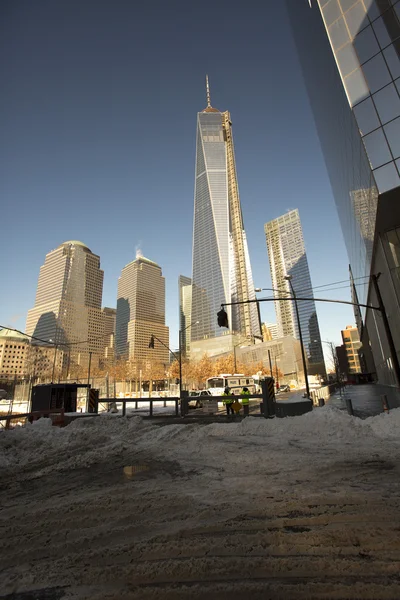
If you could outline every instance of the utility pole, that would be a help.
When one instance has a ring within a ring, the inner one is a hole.
[[[182,403],[182,331],[180,328],[179,333],[179,397]]]
[[[272,366],[271,353],[269,349],[268,348],[268,352],[269,364],[271,377],[273,377]]]
[[[56,362],[57,351],[58,345],[56,344],[54,348],[55,349],[54,354],[53,365],[52,370],[52,374],[51,383],[55,382],[54,381],[55,370]]]
[[[376,274],[372,275],[372,280],[376,294],[380,311],[381,313],[387,339],[394,372],[396,380],[397,386],[400,387],[400,366],[391,331],[385,307],[383,301],[378,282],[381,273]]]
[[[277,390],[279,386],[279,377],[277,365],[277,359],[276,355],[274,355],[275,369],[276,376]]]
[[[89,352],[89,356],[88,373],[88,380],[87,382],[89,387],[90,383],[90,377],[91,367],[92,351]]]

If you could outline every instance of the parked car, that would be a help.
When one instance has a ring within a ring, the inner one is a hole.
[[[286,384],[282,385],[281,385],[279,389],[279,392],[290,392],[290,386]]]
[[[203,402],[206,400],[211,399],[212,395],[210,391],[208,390],[193,390],[189,392],[189,401],[188,403],[189,407],[196,408],[202,408],[203,406]]]

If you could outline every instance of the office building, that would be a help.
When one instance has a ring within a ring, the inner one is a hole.
[[[152,363],[169,364],[169,330],[165,323],[165,279],[162,275],[162,271],[159,265],[137,253],[136,259],[124,267],[118,282],[118,292],[116,322],[116,347],[117,355],[139,365],[146,363]],[[149,347],[150,340],[152,335],[156,337],[153,349]]]
[[[192,299],[192,282],[191,278],[180,275],[179,278],[179,326],[181,339],[182,355],[188,357],[190,354],[190,346],[192,322],[191,321]]]
[[[0,379],[13,379],[22,378],[26,373],[26,362],[28,354],[30,342],[29,337],[9,329],[5,328],[0,330]]]
[[[93,364],[96,364],[97,360],[102,354],[104,344],[103,333],[103,318],[101,308],[103,281],[104,274],[100,267],[100,257],[92,253],[86,245],[78,241],[67,241],[46,255],[44,264],[40,269],[35,305],[27,314],[26,333],[35,337],[42,341],[57,345],[61,350],[69,352],[82,366],[88,363],[91,351]]]
[[[50,381],[53,374],[55,379],[62,376],[63,362],[64,355],[63,351],[55,351],[54,347],[41,345],[36,343],[32,343],[28,336],[15,331],[11,329],[4,328],[0,330],[0,379],[5,381],[27,379],[35,381],[40,379]]]
[[[351,374],[361,373],[362,370],[359,353],[362,345],[360,340],[359,333],[357,328],[350,325],[346,327],[346,329],[341,331],[342,338],[345,349],[348,366],[348,373]]]
[[[116,309],[108,307],[104,307],[102,310],[103,319],[104,335],[103,342],[104,346],[103,353],[103,360],[102,362],[106,365],[112,364],[114,360],[115,356],[115,342],[116,320]]]
[[[337,364],[339,376],[342,381],[347,381],[349,373],[349,367],[346,350],[345,346],[343,344],[340,346],[336,346],[335,350],[337,359]]]
[[[289,283],[285,278],[290,275],[296,295],[313,299],[313,294],[311,280],[298,209],[289,212],[265,224],[264,228],[270,265],[271,279],[275,297],[291,297],[291,290]],[[308,359],[310,375],[316,374],[325,375],[325,367],[315,302],[311,301],[298,301],[301,331],[305,350]],[[294,302],[275,300],[275,307],[279,336],[290,336],[300,338]]]
[[[276,375],[276,369],[282,374],[283,378],[279,383],[290,383],[303,385],[305,381],[301,353],[301,349],[300,342],[292,336],[287,336],[254,345],[244,346],[238,346],[236,349],[236,358],[240,363],[256,365],[262,363],[268,370],[272,365],[272,370]]]
[[[216,316],[222,303],[244,300],[255,299],[254,288],[240,202],[235,162],[231,117],[228,111],[222,112],[211,106],[209,88],[207,79],[207,107],[197,114],[197,134],[194,206],[192,297],[192,307],[191,316],[193,324],[190,335],[192,344],[226,335],[226,330],[218,328]],[[227,308],[231,333],[237,333],[250,338],[255,335],[261,335],[256,304],[245,304]],[[197,344],[195,351],[207,351],[207,344]]]
[[[279,337],[278,326],[277,324],[271,323],[262,323],[262,333],[263,341],[270,341],[278,338]]]
[[[400,286],[398,274],[400,265],[400,94],[400,46],[399,2],[384,0],[329,0],[311,1],[285,0],[308,93],[348,252],[354,301],[376,307],[378,302],[371,275],[381,273],[379,284],[397,354],[400,350]],[[356,321],[367,360],[370,343],[373,356],[368,365],[368,372],[375,371],[380,383],[392,385],[398,383],[387,336],[380,315],[373,309],[361,307],[355,311]]]

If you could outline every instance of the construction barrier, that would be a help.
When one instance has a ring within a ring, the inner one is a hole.
[[[97,413],[98,411],[99,394],[99,390],[90,388],[92,389],[89,390],[89,395],[88,412],[91,413]]]

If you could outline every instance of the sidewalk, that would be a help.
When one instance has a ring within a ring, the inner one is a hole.
[[[329,399],[328,403],[340,409],[346,410],[344,398],[351,398],[355,416],[365,418],[376,415],[383,412],[382,395],[386,395],[390,409],[400,407],[400,390],[391,387],[378,384],[365,384],[361,385],[346,386],[342,391],[342,397],[339,391]]]

